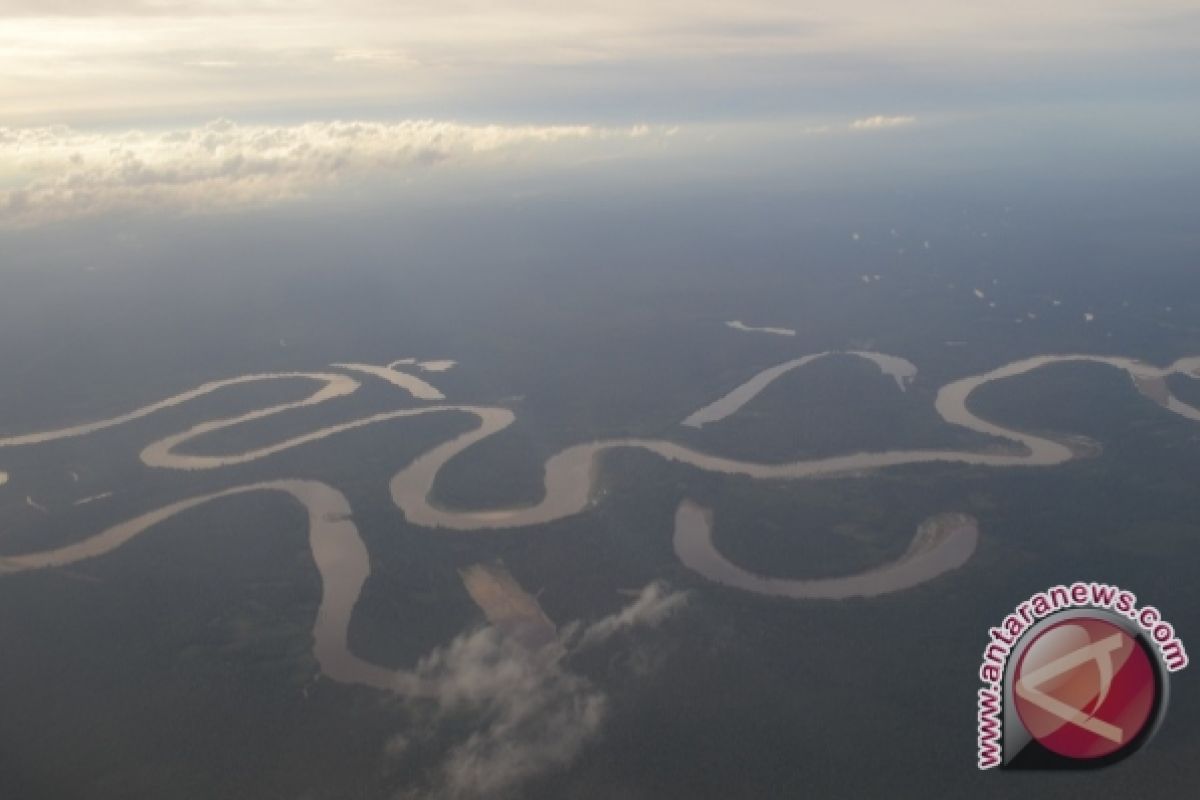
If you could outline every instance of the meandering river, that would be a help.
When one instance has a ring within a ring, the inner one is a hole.
[[[800,480],[934,462],[961,463],[999,468],[1050,467],[1076,458],[1075,451],[1060,441],[1012,429],[979,417],[969,410],[970,396],[981,387],[1057,364],[1080,362],[1103,364],[1127,372],[1135,388],[1166,411],[1200,422],[1200,410],[1172,396],[1165,379],[1174,373],[1200,379],[1200,356],[1184,358],[1163,369],[1120,356],[1044,355],[1018,361],[944,385],[936,395],[935,408],[945,422],[1006,442],[1006,451],[916,449],[853,453],[781,463],[763,463],[730,459],[662,439],[618,438],[575,444],[550,457],[544,465],[544,497],[536,504],[480,510],[446,508],[431,500],[436,478],[447,462],[514,423],[515,414],[507,408],[444,404],[400,408],[332,425],[251,450],[221,455],[191,455],[183,452],[190,441],[204,435],[349,395],[359,388],[359,381],[338,372],[297,372],[254,374],[208,383],[113,418],[41,432],[0,437],[0,449],[29,446],[88,434],[132,421],[205,395],[251,382],[301,378],[319,383],[317,390],[300,400],[268,406],[232,417],[208,420],[146,445],[140,460],[151,469],[211,470],[259,460],[351,430],[394,419],[449,412],[473,415],[478,426],[425,452],[390,478],[391,498],[411,524],[443,530],[486,531],[539,525],[583,512],[592,501],[601,454],[617,448],[639,449],[706,471],[761,479]],[[309,545],[322,582],[322,601],[313,627],[314,653],[324,674],[336,680],[410,693],[423,691],[411,673],[375,666],[353,655],[346,644],[350,616],[370,570],[370,561],[344,495],[329,485],[311,480],[278,480],[237,486],[169,504],[60,548],[40,552],[0,556],[0,574],[58,567],[107,554],[168,518],[222,498],[252,492],[279,492],[302,504],[309,513]],[[940,516],[923,523],[907,552],[897,561],[855,575],[811,580],[796,580],[755,575],[726,560],[712,543],[712,512],[689,500],[676,513],[674,541],[677,555],[686,566],[710,580],[747,591],[796,599],[837,599],[880,594],[916,586],[966,562],[975,548],[979,532],[974,520],[961,515]],[[785,374],[823,358],[841,355],[871,360],[903,390],[916,378],[917,368],[905,359],[883,354],[858,351],[807,355],[763,370],[682,421],[696,428],[726,419]],[[346,363],[333,367],[380,379],[405,391],[415,401],[443,400],[442,392],[424,380],[397,370],[402,361],[386,366]],[[453,362],[433,362],[439,370]],[[9,477],[0,471],[0,486]]]

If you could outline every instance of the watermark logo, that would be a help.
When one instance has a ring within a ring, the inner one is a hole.
[[[1130,756],[1149,740],[1162,720],[1168,700],[1168,675],[1188,665],[1188,655],[1171,626],[1154,606],[1139,607],[1135,594],[1107,584],[1077,582],[1035,594],[990,631],[979,674],[983,685],[978,694],[978,766],[982,769],[1072,769],[1102,767]]]

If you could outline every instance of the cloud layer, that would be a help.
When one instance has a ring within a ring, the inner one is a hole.
[[[83,132],[60,126],[0,130],[0,225],[19,226],[122,210],[148,209],[194,211],[235,208],[304,196],[315,189],[347,177],[387,178],[445,162],[464,163],[542,158],[562,144],[645,138],[651,131],[643,127],[619,130],[582,126],[518,126],[472,125],[424,120],[396,122],[321,122],[287,126],[237,125],[225,119],[199,127],[161,132],[131,131],[116,134]]]
[[[667,126],[639,124],[617,127],[584,124],[536,125],[471,124],[427,119],[396,121],[318,121],[289,125],[238,124],[225,118],[188,128],[113,131],[55,126],[0,128],[0,229],[28,227],[117,212],[175,214],[238,211],[285,201],[328,196],[342,186],[378,189],[448,172],[495,170],[515,171],[609,165],[613,159],[677,157],[705,160],[730,153],[759,152],[785,141],[790,148],[800,137],[818,138],[907,127],[917,123],[916,116],[873,116],[856,119],[781,122],[766,126]],[[423,190],[438,191],[431,179],[418,184]]]

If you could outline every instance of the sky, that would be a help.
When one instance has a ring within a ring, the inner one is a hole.
[[[991,2],[851,0],[787,3],[758,0],[555,2],[528,0],[234,2],[227,0],[6,0],[0,3],[0,226],[30,226],[133,207],[196,211],[211,207],[218,196],[233,207],[295,199],[357,175],[389,172],[409,181],[414,170],[448,164],[541,166],[659,152],[693,155],[709,141],[748,141],[732,131],[774,131],[779,138],[838,137],[854,141],[959,125],[976,137],[1036,127],[1071,115],[1077,130],[1137,137],[1195,123],[1194,76],[1200,73],[1200,8],[1191,0],[1085,0]]]

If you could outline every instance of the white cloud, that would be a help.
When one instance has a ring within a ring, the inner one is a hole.
[[[0,128],[0,225],[20,226],[121,210],[209,211],[302,197],[315,189],[347,177],[382,177],[445,162],[474,162],[494,159],[534,158],[565,142],[646,139],[652,132],[650,128],[614,129],[580,125],[521,126],[473,125],[427,120],[393,122],[335,121],[282,126],[240,125],[221,119],[196,128],[155,132],[136,130],[117,133],[84,132],[61,126],[29,128]]]
[[[480,723],[466,739],[452,746],[433,777],[429,795],[441,798],[490,798],[512,789],[535,775],[570,763],[589,739],[599,730],[606,712],[606,697],[585,678],[565,669],[556,655],[548,650],[532,652],[492,627],[459,638],[423,659],[416,671],[423,683],[432,687],[435,703],[432,724],[437,726],[468,717]]]
[[[671,591],[666,585],[660,582],[654,582],[643,588],[636,600],[618,613],[604,618],[583,629],[577,640],[576,647],[580,649],[602,643],[621,631],[640,626],[656,626],[673,613],[681,609],[688,599],[685,594]],[[574,633],[569,630],[568,637]]]
[[[572,654],[632,628],[657,626],[686,603],[686,595],[652,582],[629,607],[589,625],[575,623],[566,627],[561,642],[534,651],[492,626],[463,636],[423,657],[413,674],[424,688],[421,698],[408,701],[427,722],[424,733],[407,730],[391,738],[384,747],[385,758],[392,762],[404,758],[417,739],[435,740],[439,732],[470,724],[473,730],[466,738],[452,745],[425,778],[425,784],[401,796],[458,800],[508,797],[532,777],[569,765],[603,725],[609,701],[601,688],[566,665]]]
[[[850,123],[850,128],[854,130],[871,130],[898,127],[912,124],[916,122],[916,118],[912,116],[885,116],[878,115],[870,117],[857,119]]]
[[[416,67],[420,66],[419,62],[401,50],[381,49],[353,49],[338,50],[333,56],[333,62],[348,63],[360,62],[394,66]]]

